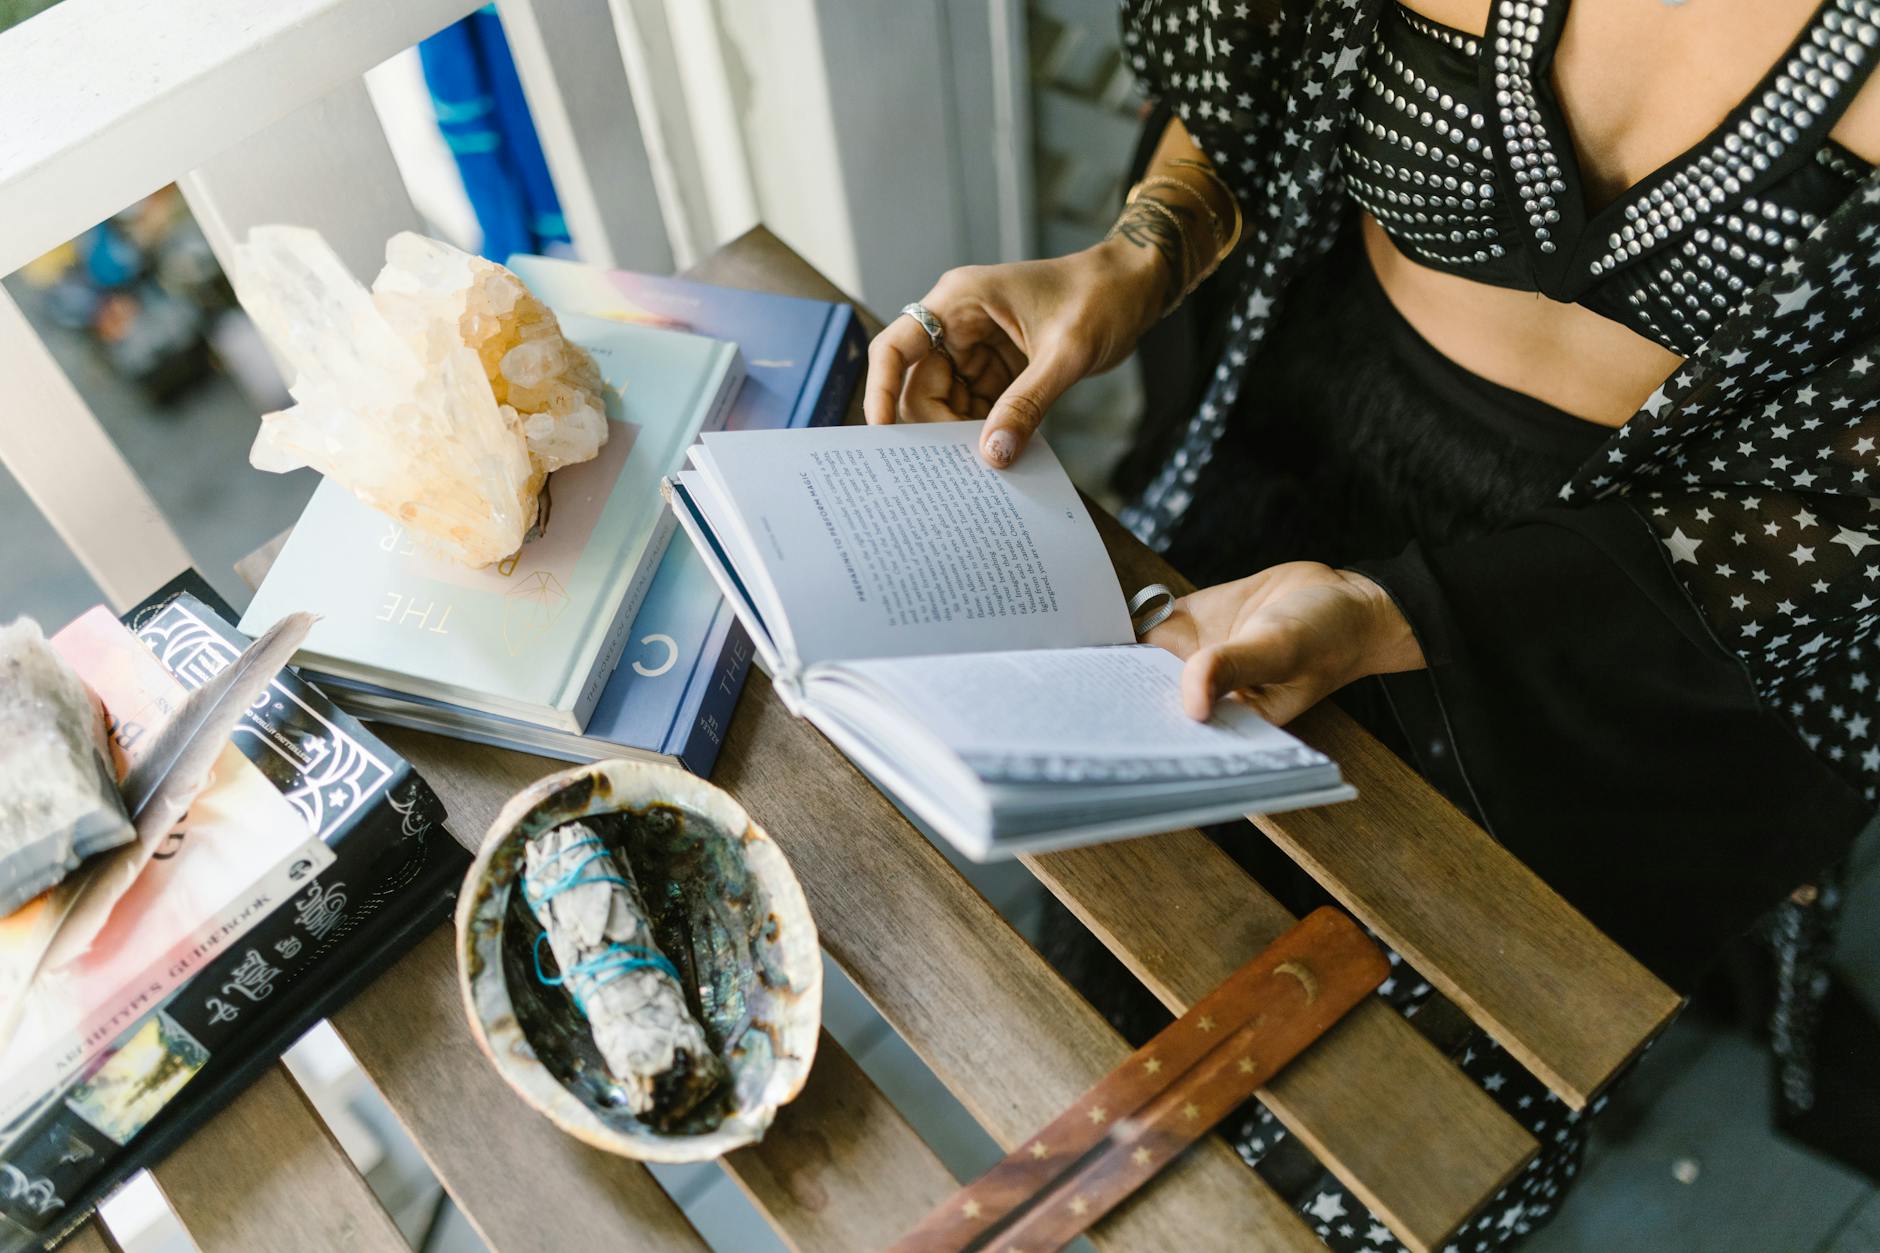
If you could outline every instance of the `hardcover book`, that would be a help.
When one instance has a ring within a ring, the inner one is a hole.
[[[360,717],[578,762],[620,756],[673,762],[708,777],[753,655],[749,638],[690,544],[671,545],[629,631],[620,664],[604,688],[583,734],[572,734],[335,677],[325,680],[329,693]],[[517,255],[510,265],[562,318],[589,315],[683,330],[738,344],[748,373],[723,429],[750,430],[833,425],[841,420],[865,363],[865,334],[852,306],[587,266],[568,261]]]
[[[447,915],[469,855],[443,828],[443,806],[407,763],[290,670],[283,671],[231,740],[238,761],[268,792],[266,803],[230,809],[233,822],[289,810],[303,839],[311,834],[323,847],[317,871],[298,880],[276,903],[251,899],[252,914],[209,946],[174,988],[150,997],[83,1067],[47,1092],[27,1094],[27,1113],[0,1128],[0,1251],[47,1245],[69,1230],[109,1190],[208,1117],[311,1025]],[[111,650],[134,669],[150,658],[181,688],[191,688],[229,664],[246,644],[199,577],[188,574],[125,617],[130,629]],[[207,841],[192,809],[183,844]],[[6,1071],[5,1092],[14,1099],[24,1081]],[[247,838],[243,824],[228,843]]]
[[[735,346],[676,331],[572,316],[563,322],[565,334],[592,352],[608,386],[610,437],[595,459],[559,470],[548,479],[548,520],[511,559],[476,570],[429,554],[407,530],[330,481],[322,482],[242,620],[243,630],[259,630],[285,613],[306,608],[322,615],[296,660],[310,670],[577,734],[583,729],[622,652],[628,625],[650,586],[672,531],[658,500],[658,481],[701,431],[722,427],[744,372]]]
[[[1330,760],[1235,701],[1223,701],[1207,723],[1188,719],[1180,704],[1180,661],[1162,649],[1138,644],[1113,567],[1081,499],[1048,446],[1036,438],[1013,468],[994,472],[978,456],[979,423],[708,434],[667,489],[681,524],[744,621],[785,705],[817,727],[919,823],[976,860],[1058,848],[1343,799],[1354,795]]]

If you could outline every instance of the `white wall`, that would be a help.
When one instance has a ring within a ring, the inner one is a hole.
[[[840,284],[882,312],[919,297],[942,271],[954,265],[1015,255],[1025,236],[1010,220],[1028,214],[1017,173],[1029,168],[1013,151],[1012,134],[998,122],[1014,93],[994,87],[1012,33],[1003,27],[1009,6],[995,0],[715,0],[722,68],[701,67],[699,77],[716,76],[726,92],[743,151],[717,145],[701,150],[701,160],[749,178],[749,218],[762,221]]]

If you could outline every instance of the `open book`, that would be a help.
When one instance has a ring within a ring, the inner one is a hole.
[[[787,707],[815,725],[916,820],[976,860],[1084,843],[1350,798],[1331,760],[1231,700],[1208,723],[1194,722],[1180,708],[1178,659],[1160,649],[1136,644],[1124,597],[1097,530],[1054,454],[1037,438],[1012,469],[992,471],[977,458],[978,423],[708,433],[690,451],[691,468],[666,481],[674,512],[743,620]]]

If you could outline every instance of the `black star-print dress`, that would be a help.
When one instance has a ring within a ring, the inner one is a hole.
[[[1686,988],[1715,952],[1844,855],[1880,789],[1880,718],[1867,662],[1880,615],[1880,506],[1870,482],[1880,427],[1880,316],[1867,306],[1880,268],[1880,176],[1826,136],[1880,52],[1880,4],[1828,0],[1759,87],[1704,141],[1603,209],[1589,210],[1548,71],[1567,0],[1496,0],[1486,36],[1444,29],[1386,0],[1255,3],[1124,0],[1125,54],[1148,94],[1179,117],[1238,193],[1248,238],[1217,279],[1220,343],[1192,414],[1124,520],[1198,580],[1217,581],[1296,557],[1358,566],[1391,592],[1417,632],[1431,669],[1387,681],[1367,718],[1561,893],[1675,986]],[[1601,429],[1463,373],[1414,335],[1377,288],[1354,232],[1357,209],[1372,215],[1403,251],[1438,270],[1587,305],[1687,358],[1622,428]],[[1547,1195],[1512,1196],[1461,1248],[1498,1247],[1552,1204]],[[1334,1247],[1371,1248],[1361,1206],[1330,1189],[1318,1227]],[[1579,1131],[1536,1085],[1526,1095],[1550,1138],[1577,1144]],[[1531,1083],[1490,1045],[1471,1060],[1512,1084]]]

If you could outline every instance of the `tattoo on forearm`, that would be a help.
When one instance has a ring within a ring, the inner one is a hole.
[[[1156,250],[1168,264],[1170,289],[1179,292],[1186,289],[1189,266],[1187,251],[1188,230],[1194,217],[1192,210],[1145,194],[1127,206],[1105,238],[1120,237],[1137,246]]]

